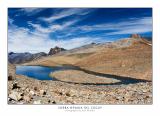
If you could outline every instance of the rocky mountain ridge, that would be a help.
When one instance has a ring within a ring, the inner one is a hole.
[[[9,63],[16,64],[24,63],[30,61],[38,59],[42,57],[48,56],[49,55],[53,55],[58,53],[62,51],[66,51],[64,50],[66,49],[62,48],[56,46],[55,48],[51,48],[48,54],[44,53],[46,52],[33,53],[35,54],[27,52],[23,53],[19,53],[9,52],[8,55],[8,59]]]
[[[132,45],[132,44],[137,42],[141,42],[143,43],[151,46],[152,44],[152,43],[149,38],[149,41],[148,38],[142,37],[138,34],[133,34],[129,37],[131,38],[121,39],[113,42],[99,43],[93,43],[81,46],[81,47],[76,48],[69,50],[67,50],[63,48],[56,46],[53,48],[51,48],[49,52],[47,53],[49,54],[42,52],[34,54],[26,52],[27,53],[16,53],[10,52],[8,55],[8,59],[10,63],[15,64],[25,63],[30,61],[40,59],[41,57],[45,57],[59,54],[60,55],[69,54],[67,55],[74,53],[72,54],[79,53],[89,53],[89,52],[93,53],[97,51],[97,49],[101,50],[100,51],[102,50],[98,48],[102,48],[119,48],[128,47]]]
[[[58,53],[62,51],[66,51],[66,49],[58,47],[58,46],[55,47],[50,49],[49,53],[47,54],[49,55],[53,55]]]

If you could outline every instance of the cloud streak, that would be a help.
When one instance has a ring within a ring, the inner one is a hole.
[[[76,26],[63,28],[63,31],[64,35],[60,35],[61,38],[65,37],[69,37],[69,36],[78,34],[82,33],[80,34],[91,33],[97,31],[103,31],[103,35],[105,35],[107,39],[107,36],[113,36],[125,34],[131,34],[136,33],[140,34],[150,32],[152,32],[152,17],[140,17],[142,18],[131,19],[127,19],[120,22],[108,23],[88,25]],[[100,37],[101,37],[100,33],[99,36]]]
[[[96,25],[86,25],[78,27],[76,28],[78,28],[82,31],[89,31],[87,32],[91,31],[100,30],[115,31],[113,32],[109,32],[108,35],[121,34],[126,34],[139,33],[143,33],[152,31],[152,17],[142,17],[144,18],[140,18],[135,20],[136,19],[132,20],[134,19],[126,20],[121,22],[113,23],[107,23]]]
[[[74,9],[65,9],[61,11],[59,11],[59,12],[55,14],[55,12],[52,16],[48,17],[43,17],[39,18],[40,20],[50,23],[60,19],[68,17],[74,15],[86,15],[93,11],[93,10],[86,9],[80,8],[82,9],[77,8],[79,9],[75,8],[72,8]]]
[[[59,46],[68,49],[79,47],[83,45],[88,44],[92,42],[102,42],[114,40],[113,38],[115,37],[115,38],[120,37],[117,35],[123,35],[136,33],[141,34],[145,33],[152,32],[152,17],[150,16],[136,17],[129,18],[127,17],[120,20],[116,20],[117,22],[111,20],[111,21],[98,22],[98,21],[93,23],[92,18],[87,22],[83,21],[88,18],[89,15],[93,13],[94,14],[95,9],[79,9],[75,8],[77,9],[56,9],[54,13],[49,16],[42,15],[37,17],[32,20],[32,19],[28,19],[25,23],[21,22],[20,26],[16,24],[19,21],[21,21],[21,19],[16,21],[16,17],[13,17],[13,19],[9,17],[8,22],[9,26],[8,31],[8,41],[9,51],[18,52],[30,52],[34,53],[39,52],[48,52],[51,47]],[[29,8],[25,8],[27,9],[18,9],[18,13],[20,18],[21,18],[21,15],[25,15],[29,17],[32,16],[33,17],[34,15],[39,13],[45,9]],[[28,26],[23,26],[24,24]],[[97,18],[97,15],[94,17]],[[110,37],[114,37],[112,38],[108,38]],[[99,20],[101,20],[100,17]],[[89,22],[91,21],[92,23]],[[46,25],[43,24],[45,23]]]
[[[8,33],[8,39],[9,53],[10,51],[19,52],[29,52],[33,53],[42,52],[42,51],[48,53],[49,49],[56,46],[62,47],[66,49],[71,49],[77,47],[79,47],[83,45],[88,44],[94,41],[99,41],[99,38],[93,38],[95,39],[88,37],[84,37],[74,38],[67,40],[56,40],[49,38],[47,34],[42,33],[39,31],[31,33],[29,29],[25,28],[20,28],[14,25],[11,25],[13,26],[9,28]]]
[[[45,9],[39,8],[23,8],[18,11],[25,13],[23,14],[30,16],[31,16],[36,14],[44,10]],[[20,15],[20,14],[19,13],[19,15]]]

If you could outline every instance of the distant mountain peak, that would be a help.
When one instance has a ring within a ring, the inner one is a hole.
[[[14,64],[18,64],[27,62],[33,60],[46,56],[47,56],[47,54],[43,52],[33,54],[28,52],[21,53],[17,53],[11,52],[8,54],[8,59],[10,63]]]
[[[49,55],[53,55],[58,53],[62,51],[66,51],[66,49],[58,47],[58,46],[53,47],[55,48],[51,48],[48,54]]]
[[[9,55],[16,54],[13,52],[9,52]]]
[[[142,37],[138,34],[133,34],[129,37],[134,38],[136,38],[137,39]]]

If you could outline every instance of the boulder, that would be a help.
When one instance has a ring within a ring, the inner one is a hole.
[[[8,76],[8,81],[14,80],[15,78],[16,77],[10,74]]]
[[[38,101],[34,101],[33,104],[41,104],[41,100],[36,100]]]
[[[29,93],[31,95],[35,95],[35,92],[31,90]]]
[[[11,92],[13,93],[9,94],[9,98],[13,100],[18,101],[22,99],[21,93],[15,92],[17,91],[13,91]]]
[[[40,95],[46,95],[46,91],[44,90],[40,90]]]
[[[11,81],[16,79],[15,72],[15,66],[10,63],[8,63],[8,80]]]
[[[18,83],[13,83],[12,91],[13,89],[17,89],[22,88],[16,84]]]
[[[27,102],[31,101],[31,96],[25,96],[24,95],[23,100]]]

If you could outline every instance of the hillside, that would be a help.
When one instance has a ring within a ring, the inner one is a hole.
[[[26,65],[35,65],[52,66],[68,64],[81,67],[88,70],[106,74],[111,74],[130,77],[140,79],[151,80],[152,78],[152,47],[147,40],[144,41],[143,39],[139,38],[129,38],[125,39],[122,39],[111,43],[95,44],[86,45],[82,47],[62,52],[53,56],[44,57],[40,59],[23,64]]]
[[[148,45],[141,40],[132,39],[130,42],[131,39],[127,39],[129,40],[123,40],[113,44],[113,47],[115,44],[115,47],[106,49],[103,49],[103,50],[92,55],[87,57],[81,61],[77,62],[75,65],[94,71],[103,73],[108,74],[112,74],[116,75],[127,76],[135,78],[150,80],[152,79],[152,68],[151,70],[152,64],[152,46]],[[123,41],[123,45],[121,45],[122,41]],[[130,44],[129,46],[125,46],[128,44]],[[119,45],[120,43],[120,47]]]

